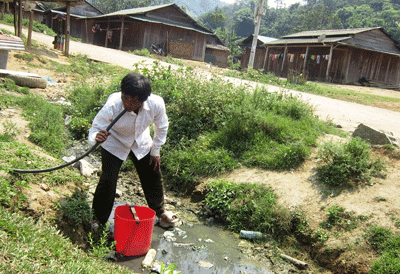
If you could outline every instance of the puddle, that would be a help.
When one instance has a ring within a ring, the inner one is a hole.
[[[197,224],[195,225],[183,225],[173,232],[173,239],[164,237],[166,231],[157,226],[154,227],[151,248],[157,250],[157,254],[155,260],[161,261],[165,264],[175,263],[177,266],[176,270],[179,270],[186,274],[194,273],[198,274],[221,273],[227,273],[231,274],[236,273],[258,273],[263,274],[274,273],[267,264],[247,258],[241,251],[239,245],[242,241],[229,232],[216,227]],[[138,273],[143,273],[141,267],[144,256],[136,257],[122,257],[118,256],[117,264],[124,266]]]

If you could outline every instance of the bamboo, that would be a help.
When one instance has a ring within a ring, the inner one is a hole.
[[[298,267],[302,268],[304,268],[302,269],[307,268],[308,264],[306,263],[291,257],[282,253],[281,255],[280,253],[280,256],[281,258],[286,260],[290,262]]]

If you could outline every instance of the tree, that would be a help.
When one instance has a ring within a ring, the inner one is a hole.
[[[202,25],[210,29],[215,30],[218,28],[224,28],[226,23],[227,17],[224,13],[222,8],[220,8],[216,7],[214,11],[211,11],[200,16],[198,20]]]
[[[238,11],[234,14],[234,29],[237,35],[242,37],[246,37],[252,34],[254,30],[255,26],[254,21],[254,12],[249,8],[245,8]]]
[[[294,29],[297,31],[312,30],[331,29],[335,29],[342,28],[342,24],[339,18],[332,9],[328,7],[321,4],[316,4],[312,9],[308,9],[304,8],[299,10],[300,15],[297,19]]]

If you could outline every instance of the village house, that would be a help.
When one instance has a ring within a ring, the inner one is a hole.
[[[91,26],[89,26],[87,22],[87,18],[88,18],[104,14],[90,3],[86,1],[79,1],[70,7],[70,16],[71,20],[70,24],[71,36],[76,38],[80,38],[84,36],[89,32],[91,32]],[[43,12],[43,20],[40,22],[46,25],[50,28],[57,33],[59,32],[64,33],[66,32],[66,20],[67,14],[66,7],[59,7],[61,8],[46,10],[48,11]]]
[[[265,59],[266,49],[264,45],[272,41],[278,40],[275,38],[258,35],[256,49],[253,66],[253,69],[263,69],[265,64]],[[241,62],[240,65],[241,68],[246,68],[248,67],[253,39],[253,34],[251,34],[251,35],[242,41],[239,45],[244,51],[240,54],[235,57]]]
[[[355,84],[359,83],[389,88],[399,89],[400,67],[400,53],[399,44],[381,27],[332,30],[305,31],[284,36],[277,40],[265,43],[263,68],[268,72],[274,72],[277,76],[290,77],[303,76],[310,80],[323,81],[346,84]]]
[[[199,61],[204,61],[207,53],[207,59],[220,66],[226,66],[227,54],[229,50],[217,39],[208,38],[215,35],[212,31],[200,25],[175,4],[166,4],[155,6],[145,7],[123,10],[86,19],[91,31],[87,33],[83,33],[82,40],[84,42],[106,47],[129,51],[146,48],[150,50],[153,45],[163,49],[163,52],[174,57]],[[208,39],[211,44],[206,44]]]

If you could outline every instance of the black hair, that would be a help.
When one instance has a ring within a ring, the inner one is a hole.
[[[122,93],[128,95],[133,96],[137,96],[139,97],[139,101],[143,102],[147,100],[151,93],[151,85],[149,80],[146,76],[135,73],[129,73],[122,79],[121,84],[121,89]]]

